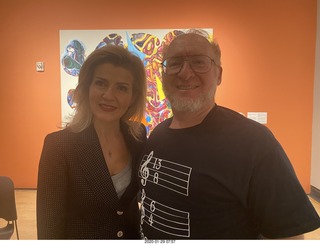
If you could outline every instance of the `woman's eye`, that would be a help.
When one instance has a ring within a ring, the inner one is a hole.
[[[128,86],[123,85],[119,85],[118,88],[120,91],[124,91],[124,92],[128,91],[129,87],[128,89]]]
[[[95,85],[96,85],[100,87],[105,87],[106,86],[106,82],[101,80],[97,80],[95,81]]]

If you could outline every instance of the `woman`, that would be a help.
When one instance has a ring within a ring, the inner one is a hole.
[[[144,114],[146,94],[146,80],[144,67],[140,59],[122,47],[109,45],[93,51],[85,61],[80,71],[78,84],[74,96],[77,107],[74,116],[65,129],[49,134],[45,139],[39,166],[37,197],[37,217],[38,239],[139,239],[139,214],[136,196],[138,191],[138,180],[137,175],[139,158],[146,139],[146,129],[140,122]]]

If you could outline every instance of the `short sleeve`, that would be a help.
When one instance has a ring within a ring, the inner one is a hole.
[[[271,137],[266,139],[267,142],[257,157],[250,184],[248,203],[250,214],[255,221],[264,237],[271,238],[283,238],[302,234],[314,230],[320,226],[320,219],[302,187],[288,158],[281,145],[277,142],[275,138]]]

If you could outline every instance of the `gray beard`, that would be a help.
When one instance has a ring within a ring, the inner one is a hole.
[[[199,98],[198,99],[184,98],[170,98],[170,96],[168,96],[168,100],[169,100],[171,105],[174,110],[181,112],[195,112],[199,110],[204,102],[203,99]]]
[[[212,89],[207,93],[203,93],[198,97],[194,99],[186,97],[179,97],[169,93],[168,92],[165,88],[165,86],[164,85],[163,90],[166,96],[170,102],[172,108],[177,111],[182,112],[194,112],[198,111],[206,104],[213,102],[214,96],[214,90]]]

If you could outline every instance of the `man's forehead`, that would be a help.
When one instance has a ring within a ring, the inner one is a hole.
[[[196,34],[183,34],[183,35],[176,37],[171,43],[167,49],[165,53],[165,57],[174,56],[194,55],[203,54],[210,55],[212,51],[212,47],[208,40],[204,37]]]

